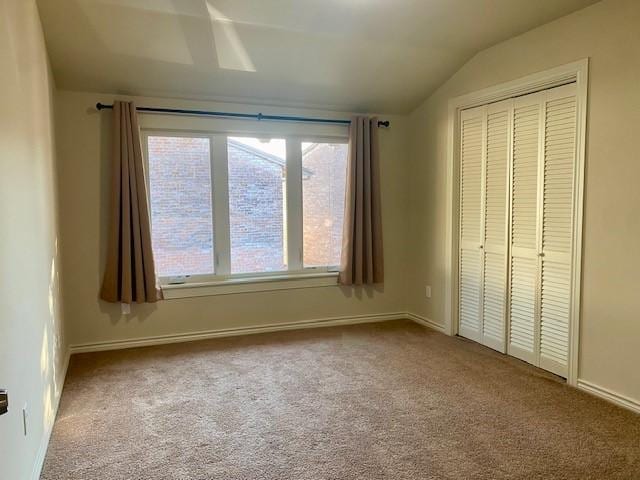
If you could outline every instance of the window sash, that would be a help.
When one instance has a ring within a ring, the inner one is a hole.
[[[212,154],[211,163],[213,183],[212,187],[213,191],[212,199],[214,203],[214,219],[213,223],[214,231],[214,243],[213,247],[214,261],[216,268],[216,275],[213,277],[228,276],[231,268],[230,249],[229,202],[228,179],[228,160],[227,137],[223,135],[211,135],[214,142],[213,146],[210,150]]]
[[[212,183],[213,241],[213,254],[214,274],[191,274],[175,277],[159,277],[161,284],[195,284],[221,282],[226,280],[247,279],[266,279],[272,277],[298,276],[306,274],[310,275],[337,272],[338,265],[304,267],[303,222],[302,143],[329,143],[344,144],[348,143],[347,133],[343,136],[333,135],[300,134],[286,135],[275,133],[254,132],[243,130],[236,132],[220,132],[185,129],[176,130],[170,129],[142,128],[142,133],[148,201],[151,209],[149,170],[148,139],[154,136],[200,138],[207,138],[210,142],[210,163]],[[284,247],[287,255],[288,269],[283,271],[277,271],[231,274],[231,247],[230,234],[228,168],[228,137],[283,138],[286,142],[286,184],[285,188],[286,206],[287,238]]]
[[[287,236],[288,270],[301,271],[303,268],[303,230],[302,223],[303,219],[302,202],[302,154],[301,143],[299,140],[291,141],[287,140],[286,170],[287,222]]]

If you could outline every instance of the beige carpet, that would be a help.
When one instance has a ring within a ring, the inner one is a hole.
[[[457,479],[640,479],[640,417],[564,385],[558,378],[473,343],[439,334],[406,321],[259,335],[73,356],[42,477],[48,479],[199,479]]]

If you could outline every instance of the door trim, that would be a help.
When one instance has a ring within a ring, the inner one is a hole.
[[[576,162],[574,192],[574,236],[572,248],[572,293],[569,335],[568,383],[576,387],[579,373],[579,335],[581,298],[583,217],[587,106],[588,74],[589,58],[581,60],[530,75],[478,91],[453,98],[449,101],[448,110],[447,168],[446,175],[446,215],[445,270],[445,300],[444,331],[450,335],[458,335],[458,324],[459,320],[457,300],[458,282],[459,214],[458,210],[459,170],[459,136],[460,112],[465,109],[537,92],[570,83],[576,83],[577,128],[576,133]]]

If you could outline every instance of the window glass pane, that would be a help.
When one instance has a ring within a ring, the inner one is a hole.
[[[264,139],[240,137],[228,137],[229,216],[230,226],[231,260],[231,274],[282,271],[287,269],[286,244],[286,166],[286,141],[282,139]]]
[[[303,192],[303,231],[304,267],[333,266],[338,266],[340,262],[344,210],[348,145],[331,143],[306,143],[302,144]]]
[[[208,138],[173,137],[169,136],[148,136],[148,155],[152,232],[152,239],[157,276],[173,276],[193,274],[214,274],[213,251],[212,179],[210,157],[210,142]]]

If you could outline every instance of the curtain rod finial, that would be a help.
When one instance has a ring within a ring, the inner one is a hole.
[[[381,126],[387,128],[390,126],[390,121],[386,120],[388,121],[380,121],[378,122],[378,126]]]

